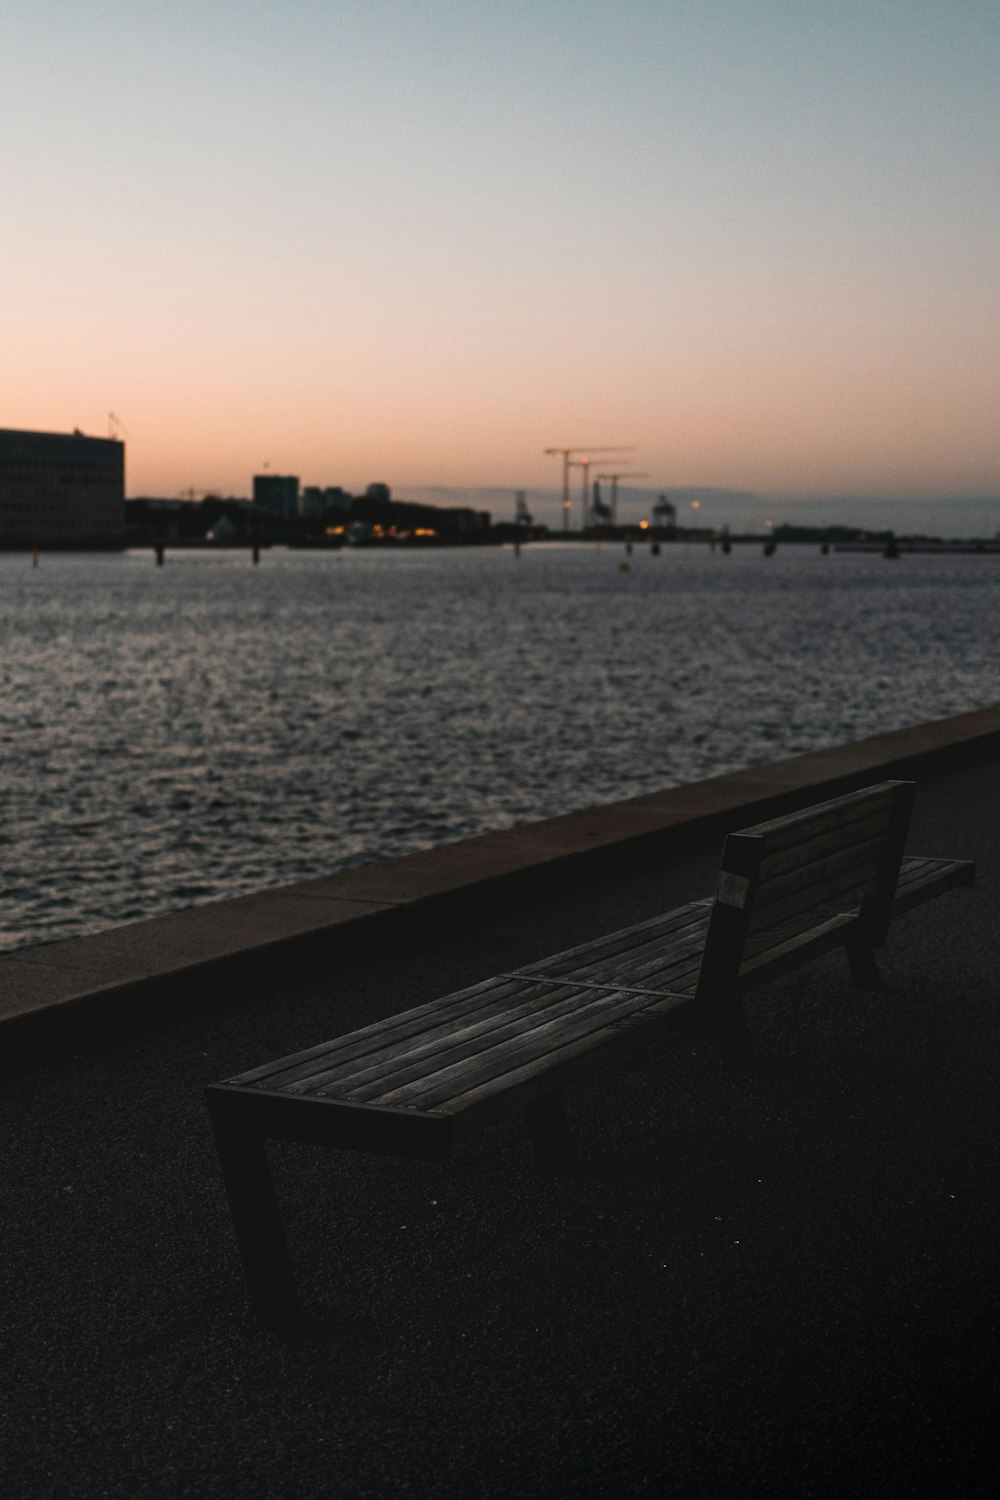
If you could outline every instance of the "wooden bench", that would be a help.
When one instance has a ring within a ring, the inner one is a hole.
[[[884,942],[891,918],[975,877],[972,862],[903,857],[914,784],[889,781],[727,836],[714,895],[444,997],[209,1087],[206,1093],[236,1232],[257,1319],[272,1327],[294,1323],[299,1310],[264,1142],[285,1139],[435,1161],[444,1160],[465,1133],[498,1116],[524,1110],[539,1166],[567,1165],[572,1152],[560,1098],[563,1086],[673,1037],[708,1030],[733,1052],[748,1043],[740,999],[745,990],[837,947],[845,949],[854,985],[868,988],[880,983],[874,950]]]

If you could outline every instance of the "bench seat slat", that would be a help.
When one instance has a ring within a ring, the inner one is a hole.
[[[596,938],[532,963],[530,967],[533,973],[542,974],[572,972],[573,961],[597,959],[604,957],[612,958],[622,952],[630,953],[642,945],[658,943],[661,939],[680,938],[687,931],[702,931],[707,924],[707,915],[711,906],[711,898],[705,898],[685,905],[673,911]]]
[[[973,886],[975,876],[975,867],[973,861],[928,858],[908,856],[904,857],[894,903],[894,913],[908,911],[946,890]]]
[[[612,935],[615,941],[611,942],[606,937],[585,942],[546,958],[519,967],[518,973],[527,972],[541,976],[569,976],[633,961],[657,960],[657,956],[694,948],[704,941],[711,910],[711,899],[705,899],[682,908],[683,921],[667,921],[662,917],[621,929]]]
[[[623,948],[618,954],[587,961],[578,960],[561,964],[547,976],[610,982],[625,985],[639,985],[655,988],[659,986],[670,987],[672,973],[689,966],[692,961],[699,961],[704,945],[708,919],[707,911],[699,930],[686,934],[683,940],[664,940],[658,944],[647,944],[635,953]],[[522,974],[540,975],[541,971],[529,966],[517,971]]]
[[[625,963],[620,958],[568,974],[536,973],[529,969],[505,976],[505,985],[488,996],[481,996],[475,1007],[443,1008],[433,1026],[423,1022],[367,1038],[365,1047],[332,1048],[322,1055],[314,1055],[300,1068],[293,1058],[282,1074],[262,1080],[267,1086],[299,1091],[317,1091],[324,1081],[347,1078],[364,1072],[373,1077],[405,1061],[409,1065],[419,1053],[436,1051],[456,1038],[487,1036],[493,1028],[521,1015],[530,1016],[544,997],[547,1005],[566,997],[568,1007],[579,1002],[579,980],[603,983],[604,988],[636,987],[655,992],[686,990],[693,993],[704,940],[703,933],[698,941],[671,955],[671,962],[663,955],[643,963]]]
[[[374,1071],[369,1079],[350,1078],[326,1086],[319,1094],[363,1102],[370,1100],[398,1105],[417,1104],[424,1108],[428,1090],[448,1097],[469,1078],[494,1068],[507,1069],[511,1057],[545,1055],[555,1041],[599,1030],[624,1009],[639,1011],[660,1003],[685,1004],[686,1000],[594,988],[560,992],[560,999],[552,996],[529,1011],[497,1018],[499,1023],[484,1034],[457,1036],[450,1046],[402,1058],[392,1068]]]
[[[769,978],[798,965],[806,959],[842,945],[844,930],[856,925],[857,918],[851,913],[840,913],[805,928],[791,925],[757,933],[748,942],[739,976],[740,988],[744,987],[758,976]]]
[[[699,940],[671,953],[649,958],[642,962],[608,961],[598,964],[577,967],[562,977],[568,982],[587,982],[626,988],[638,988],[650,990],[676,990],[679,986],[680,976],[700,969],[704,943],[704,935]]]
[[[580,1007],[580,990],[574,986],[521,981],[515,987],[517,993],[487,1012],[477,1012],[466,1024],[415,1037],[355,1060],[334,1059],[331,1066],[322,1073],[283,1086],[289,1092],[341,1097],[369,1095],[375,1099],[388,1087],[425,1075],[443,1066],[445,1061],[484,1052],[513,1036],[537,1026],[540,1018],[556,1020]]]
[[[640,1054],[675,1035],[685,1024],[688,1008],[665,999],[650,1001],[647,1006],[628,1013],[617,1011],[600,1030],[551,1045],[540,1055],[519,1060],[508,1054],[509,1067],[504,1072],[486,1073],[476,1080],[469,1078],[466,1090],[443,1097],[436,1107],[438,1112],[452,1116],[457,1130],[468,1130],[559,1089],[630,1055]]]
[[[598,992],[584,991],[579,1005],[567,1016],[548,1021],[539,1016],[536,1026],[472,1058],[444,1067],[418,1080],[378,1095],[379,1104],[437,1109],[456,1114],[463,1107],[458,1101],[484,1087],[498,1088],[505,1076],[530,1063],[538,1074],[546,1072],[550,1058],[559,1056],[566,1047],[577,1047],[584,1052],[603,1047],[623,1024],[639,1025],[642,1017],[661,1016],[691,1003],[684,998],[639,996],[612,990]]]
[[[281,1086],[295,1078],[308,1076],[312,1063],[323,1068],[333,1056],[349,1059],[365,1055],[395,1041],[437,1030],[448,1030],[457,1022],[517,992],[518,982],[496,975],[484,982],[393,1015],[314,1047],[279,1058],[267,1065],[248,1070],[227,1081],[232,1084]]]

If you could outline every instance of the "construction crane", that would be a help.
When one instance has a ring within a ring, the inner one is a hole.
[[[613,528],[617,523],[617,489],[619,478],[629,478],[650,477],[647,473],[639,471],[621,471],[613,474],[603,474],[598,476],[598,480],[611,482],[611,523]]]
[[[122,441],[130,436],[125,425],[113,410],[108,412],[108,434],[110,439]]]
[[[581,493],[582,509],[582,530],[588,526],[588,514],[590,507],[589,466],[595,462],[602,462],[601,458],[586,457],[578,460],[570,460],[568,467],[579,467],[582,471],[582,489]]]
[[[608,454],[622,452],[633,452],[634,448],[628,447],[601,445],[575,445],[571,447],[549,447],[542,451],[546,455],[561,455],[563,459],[563,488],[562,503],[564,532],[568,532],[570,517],[569,476],[572,454],[589,454],[588,463],[592,460],[600,462]],[[586,497],[584,503],[584,525],[586,525]],[[586,484],[586,471],[584,478]]]

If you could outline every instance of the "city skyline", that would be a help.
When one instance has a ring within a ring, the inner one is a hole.
[[[490,9],[407,0],[370,8],[351,3],[183,3],[161,12],[100,0],[84,9],[58,0],[13,3],[0,62],[7,211],[0,419],[6,427],[107,435],[111,411],[128,443],[128,494],[247,493],[251,475],[266,468],[356,492],[381,479],[400,495],[435,490],[558,492],[557,445],[627,446],[648,490],[714,488],[845,510],[857,502],[985,503],[1000,492],[995,433],[1000,255],[994,208],[999,136],[992,91],[1000,49],[1000,12],[981,1],[794,7],[780,3],[514,3]]]

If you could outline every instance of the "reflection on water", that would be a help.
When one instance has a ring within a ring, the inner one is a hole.
[[[0,947],[43,941],[697,778],[985,704],[995,697],[1000,560],[988,557],[847,556],[787,547],[766,561],[758,548],[714,556],[702,548],[666,548],[658,559],[637,548],[630,573],[619,571],[620,548],[568,545],[529,548],[416,552],[270,553],[253,569],[246,554],[169,553],[161,570],[148,553],[93,557],[0,557],[0,748],[3,763],[5,892]]]

